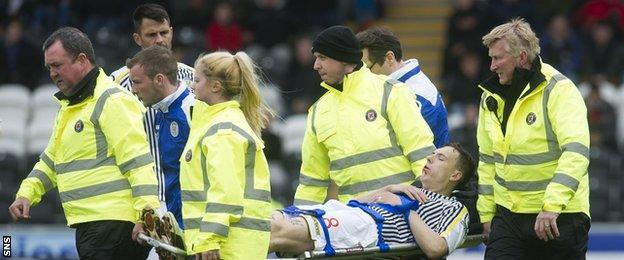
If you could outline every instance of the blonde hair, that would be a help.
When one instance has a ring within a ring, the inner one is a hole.
[[[261,101],[261,97],[259,87],[261,81],[259,76],[256,72],[258,69],[249,56],[243,52],[238,52],[234,55],[228,52],[221,51],[200,56],[195,63],[196,73],[201,73],[207,77],[215,78],[220,81],[223,87],[223,93],[228,100],[236,100],[240,103],[241,109],[250,126],[258,137],[262,136],[260,131],[268,125],[269,118],[274,115],[273,111]]]
[[[505,49],[514,57],[518,57],[522,51],[526,51],[529,62],[532,62],[540,52],[539,40],[536,35],[532,30],[529,24],[523,18],[516,18],[511,20],[511,21],[496,27],[490,32],[482,38],[483,45],[489,48],[494,43],[499,40],[505,40],[506,44]]]

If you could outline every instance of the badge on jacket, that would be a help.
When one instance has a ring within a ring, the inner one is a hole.
[[[529,125],[533,125],[531,124],[535,123],[536,119],[537,119],[535,113],[531,112],[527,115],[526,119],[526,123]]]
[[[78,133],[82,131],[84,127],[84,125],[82,121],[83,120],[79,120],[75,123],[74,128],[74,130]]]
[[[170,125],[170,130],[171,136],[176,137],[179,135],[179,127],[177,122],[176,121],[172,121]]]
[[[377,116],[377,114],[375,110],[371,109],[367,111],[365,117],[367,121],[371,122],[375,120]]]
[[[192,158],[192,153],[190,149],[186,152],[185,157],[186,162],[189,162]]]

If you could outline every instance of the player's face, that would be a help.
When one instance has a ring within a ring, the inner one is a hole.
[[[137,45],[144,49],[157,44],[165,47],[171,49],[172,45],[173,29],[170,25],[169,21],[165,20],[163,22],[159,22],[148,18],[143,18],[140,27],[139,32],[133,34],[133,37]]]
[[[315,52],[314,55],[316,58],[314,64],[314,68],[319,74],[322,80],[326,83],[330,85],[334,85],[342,82],[347,70],[348,65],[346,63],[342,62],[336,60],[326,56],[318,52]]]
[[[162,100],[157,89],[156,83],[154,79],[150,79],[145,73],[142,64],[136,64],[130,69],[129,76],[132,83],[132,91],[146,107],[153,105]]]
[[[83,65],[78,60],[80,55],[84,56],[84,54],[80,54],[79,57],[74,58],[66,52],[61,42],[57,40],[44,51],[44,60],[46,68],[48,68],[50,77],[64,95],[69,96],[75,92],[75,85],[81,81],[84,75],[81,73],[83,70]],[[86,57],[82,57],[82,59],[86,59]]]
[[[449,182],[451,176],[456,170],[456,164],[459,154],[453,147],[446,146],[435,150],[432,154],[427,157],[427,162],[422,171],[421,180],[423,188],[436,192],[443,191]]]

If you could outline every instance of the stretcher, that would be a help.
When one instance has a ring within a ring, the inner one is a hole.
[[[424,252],[414,243],[407,244],[390,245],[390,250],[382,253],[379,247],[356,248],[344,249],[335,249],[336,256],[326,257],[324,251],[307,251],[295,258],[281,258],[284,259],[365,259],[385,257],[416,256],[424,256]],[[178,257],[182,256],[186,256],[186,252],[181,249],[152,238],[140,232],[139,238],[155,248],[165,250],[177,255]],[[465,248],[477,246],[485,241],[485,235],[480,234],[478,235],[468,235],[465,240],[459,248]]]
[[[382,252],[378,246],[363,248],[335,249],[335,256],[327,257],[325,251],[321,250],[317,251],[307,251],[297,257],[291,259],[366,259],[386,257],[417,256],[425,257],[425,253],[414,243],[407,244],[390,245],[390,250],[386,252]],[[486,236],[482,234],[472,235],[467,236],[464,242],[459,248],[464,248],[477,246],[485,241]]]

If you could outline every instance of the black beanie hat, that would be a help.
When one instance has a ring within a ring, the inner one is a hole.
[[[320,33],[313,42],[312,52],[318,52],[333,59],[344,62],[354,64],[360,64],[362,57],[362,52],[360,48],[360,45],[350,28],[338,25],[327,28]]]

